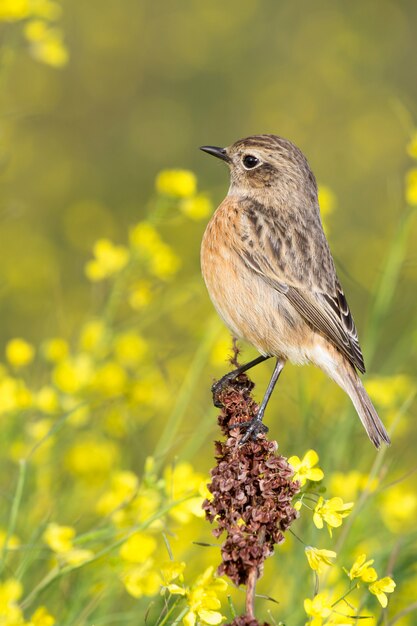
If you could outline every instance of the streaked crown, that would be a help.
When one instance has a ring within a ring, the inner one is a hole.
[[[288,140],[272,134],[264,134],[251,136],[239,140],[227,148],[220,148],[212,146],[203,146],[201,149],[227,162],[230,168],[231,178],[230,194],[240,194],[251,195],[254,191],[258,194],[264,190],[267,195],[278,194],[287,199],[288,195],[307,196],[310,202],[317,203],[317,187],[315,178],[304,155],[298,147]]]

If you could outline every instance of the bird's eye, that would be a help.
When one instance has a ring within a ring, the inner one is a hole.
[[[245,168],[248,169],[252,169],[258,165],[259,165],[260,161],[257,157],[256,157],[252,155],[248,154],[244,156],[242,161]]]

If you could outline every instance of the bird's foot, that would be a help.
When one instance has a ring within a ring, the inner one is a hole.
[[[230,425],[230,430],[238,427],[241,431],[243,436],[241,438],[238,445],[243,445],[249,440],[255,441],[260,434],[264,434],[268,432],[269,428],[263,423],[261,418],[255,417],[249,421],[236,424]]]
[[[231,377],[227,374],[212,385],[211,389],[213,401],[214,406],[218,408],[223,408],[223,404],[220,399],[221,394],[229,382],[235,378],[235,376]]]

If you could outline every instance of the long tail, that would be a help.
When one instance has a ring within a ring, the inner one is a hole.
[[[389,445],[391,442],[387,432],[376,411],[354,367],[334,348],[327,344],[322,348],[316,349],[311,360],[322,369],[348,394],[371,441],[378,449],[383,441]]]
[[[340,380],[336,380],[344,389],[348,393],[364,427],[370,439],[378,450],[382,442],[384,442],[389,445],[391,442],[387,432],[360,379],[355,370],[347,364],[344,369],[343,384]]]

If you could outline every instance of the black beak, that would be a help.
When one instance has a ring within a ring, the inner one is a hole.
[[[228,156],[225,148],[218,147],[214,146],[201,146],[199,149],[227,162],[230,162],[230,158]]]

